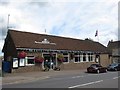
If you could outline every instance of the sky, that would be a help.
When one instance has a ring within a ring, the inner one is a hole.
[[[6,36],[7,28],[8,26],[10,29],[14,29],[20,31],[24,31],[37,33],[44,34],[59,36],[81,39],[89,38],[93,40],[98,42],[98,41],[102,44],[106,46],[110,40],[117,41],[118,39],[118,4],[119,0],[70,0],[0,0],[0,46],[0,50],[2,50],[4,44],[4,40]],[[98,35],[99,36],[95,37],[95,34],[98,29]],[[1,53],[0,51],[0,55],[3,55],[2,51]]]

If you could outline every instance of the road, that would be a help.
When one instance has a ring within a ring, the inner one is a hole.
[[[3,85],[2,87],[5,88],[118,88],[118,80],[120,77],[120,75],[118,75],[118,72],[110,72],[97,74],[93,73],[87,73],[83,72],[79,74],[60,75],[58,76],[52,76],[42,80],[37,80],[33,82],[26,83],[14,84]]]

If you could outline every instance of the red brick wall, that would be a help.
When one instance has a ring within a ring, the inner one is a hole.
[[[77,70],[75,69],[79,70],[77,69],[81,70],[79,69],[85,69],[92,64],[96,62],[83,62],[79,63],[69,62],[71,63],[63,64],[61,65],[61,69],[68,70]]]
[[[38,71],[42,71],[42,66],[40,65],[35,65],[31,66],[20,67],[17,69],[12,69],[12,73],[16,73],[25,72],[29,72]]]

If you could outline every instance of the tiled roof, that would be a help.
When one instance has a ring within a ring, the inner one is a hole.
[[[108,47],[111,48],[115,49],[116,48],[120,48],[120,41],[111,41],[108,43]]]
[[[120,48],[120,41],[109,41],[108,46],[107,46],[110,53],[111,53],[113,49],[117,49]]]
[[[10,30],[8,32],[11,36],[13,40],[16,47],[17,48],[27,48],[42,49],[47,49],[62,50],[80,50],[99,52],[105,53],[107,52],[107,48],[101,44],[97,42],[90,40],[86,40],[76,39],[64,37],[49,35],[43,34],[39,34],[27,32],[20,31]],[[46,39],[51,43],[49,44],[41,44],[42,40],[43,42],[45,38]],[[34,42],[36,41],[37,43]]]

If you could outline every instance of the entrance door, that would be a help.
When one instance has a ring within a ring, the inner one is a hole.
[[[53,69],[55,67],[56,63],[56,54],[45,53],[44,55],[43,53],[43,56],[46,62],[47,59],[50,69]]]

